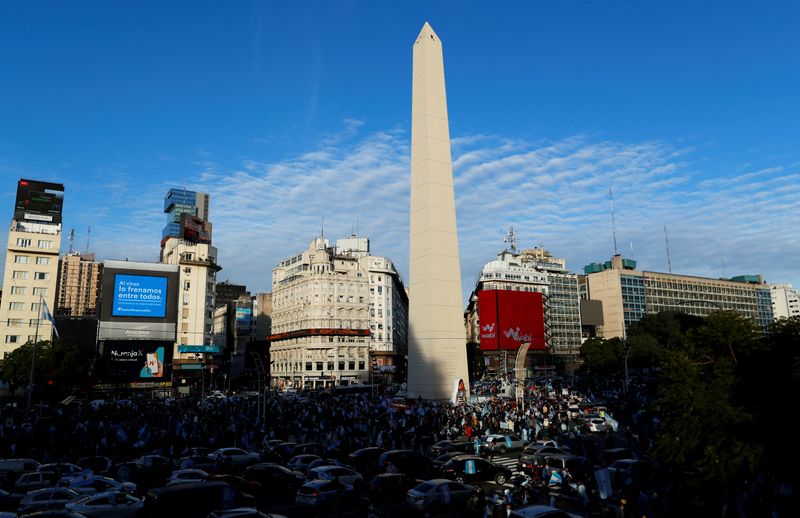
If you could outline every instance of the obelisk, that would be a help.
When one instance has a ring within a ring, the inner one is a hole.
[[[469,386],[462,301],[458,240],[442,49],[442,43],[427,21],[413,45],[413,85],[412,102],[409,284],[408,393],[410,397],[438,400],[450,399],[461,381],[468,397]]]

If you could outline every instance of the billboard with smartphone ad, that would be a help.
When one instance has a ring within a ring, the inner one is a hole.
[[[516,350],[524,343],[531,343],[529,350],[544,350],[546,346],[544,328],[544,312],[543,297],[541,293],[503,290],[483,290],[478,293],[478,304],[480,323],[480,349],[485,351],[498,350]]]
[[[106,260],[103,267],[102,288],[99,316],[98,340],[122,340],[175,341],[178,304],[178,265]]]
[[[100,379],[107,383],[126,383],[167,381],[171,379],[171,372],[173,344],[169,342],[120,341],[108,341],[101,344],[100,359],[97,372]]]

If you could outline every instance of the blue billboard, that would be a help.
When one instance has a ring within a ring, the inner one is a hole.
[[[116,274],[114,282],[114,288],[112,316],[155,318],[164,318],[166,314],[167,289],[168,279],[164,277]]]

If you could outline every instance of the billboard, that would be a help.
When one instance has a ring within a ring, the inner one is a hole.
[[[14,214],[14,219],[34,221],[49,223],[62,223],[62,217],[64,189],[63,184],[24,179],[19,179]]]
[[[524,343],[531,343],[530,350],[544,350],[546,346],[544,328],[544,312],[543,297],[541,293],[503,290],[483,290],[478,293],[478,302],[480,329],[480,350],[516,350]]]
[[[181,215],[180,224],[180,233],[181,239],[191,242],[211,244],[212,227],[211,223],[190,214],[185,213]]]
[[[171,379],[172,358],[173,346],[172,342],[152,341],[107,341],[102,344],[98,369],[98,376],[104,383],[126,383],[167,381]]]
[[[126,340],[175,341],[178,304],[178,266],[158,263],[146,263],[108,260],[104,262],[99,319],[99,340]]]
[[[163,277],[136,275],[115,274],[114,279],[113,305],[112,316],[128,316],[146,318],[163,318],[166,314],[167,278]]]
[[[235,314],[236,326],[238,330],[245,331],[250,329],[252,316],[252,311],[250,308],[240,307],[236,307]]]

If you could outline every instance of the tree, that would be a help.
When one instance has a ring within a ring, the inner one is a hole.
[[[36,344],[36,356],[33,382],[36,388],[45,390],[56,397],[86,383],[92,358],[92,351],[64,341],[60,339],[52,341],[41,341]],[[27,388],[29,381],[33,344],[28,342],[6,355],[2,371],[2,379],[10,384],[13,390],[19,388]],[[52,381],[53,385],[49,386],[47,381]]]
[[[584,362],[582,368],[596,375],[612,375],[620,373],[622,369],[622,362],[623,348],[622,343],[619,339],[615,338],[609,340],[602,338],[594,337],[585,341],[580,350],[580,354]]]

